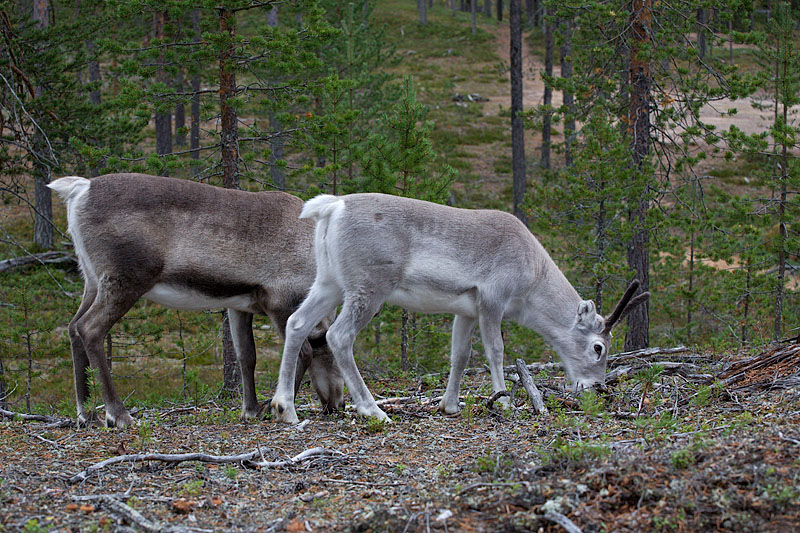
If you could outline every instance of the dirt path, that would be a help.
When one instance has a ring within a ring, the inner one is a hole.
[[[717,128],[717,132],[735,126],[748,134],[753,134],[767,130],[772,122],[773,113],[771,109],[761,110],[754,107],[755,97],[737,101],[725,98],[703,107],[701,111],[701,117],[704,122]],[[544,83],[540,74],[544,71],[544,64],[538,56],[531,53],[527,39],[523,38],[523,105],[526,110],[544,104]],[[510,43],[510,27],[506,24],[498,26],[495,31],[495,48],[497,56],[508,62]],[[487,114],[497,114],[501,108],[510,109],[510,91],[489,97],[490,105],[486,106]],[[554,56],[553,76],[560,76],[559,50],[555,50]],[[563,94],[559,91],[554,91],[552,105],[559,106],[563,104]],[[540,139],[540,132],[528,129],[525,136]],[[728,114],[733,108],[737,109],[735,114]],[[740,45],[735,48],[743,48],[748,46]],[[793,111],[800,110],[798,105]],[[525,141],[528,150],[529,141]]]

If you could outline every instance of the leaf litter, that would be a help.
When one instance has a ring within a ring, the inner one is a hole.
[[[79,530],[92,529],[158,531],[587,531],[798,531],[800,523],[800,344],[775,344],[755,356],[702,354],[686,349],[640,351],[611,358],[612,381],[607,394],[578,397],[562,391],[563,376],[558,365],[528,365],[548,405],[549,415],[538,415],[528,403],[513,366],[507,368],[515,408],[503,410],[498,403],[487,404],[491,391],[484,368],[470,369],[462,387],[463,408],[459,416],[443,416],[434,410],[447,376],[427,376],[420,380],[369,380],[374,392],[385,393],[381,403],[395,423],[383,424],[346,412],[324,417],[307,391],[298,395],[300,426],[281,426],[269,420],[256,423],[238,422],[234,403],[139,410],[136,426],[127,429],[75,428],[55,417],[25,420],[5,414],[0,424],[0,530]],[[151,458],[168,454],[238,455],[252,452],[250,460],[222,463],[182,460],[173,463]],[[91,466],[121,455],[147,454],[152,460],[119,461],[89,472]],[[88,470],[76,483],[69,479]]]

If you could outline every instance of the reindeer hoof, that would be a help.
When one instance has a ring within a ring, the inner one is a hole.
[[[294,405],[282,401],[276,398],[273,398],[270,405],[273,416],[276,421],[288,424],[296,424],[300,422],[295,412]]]
[[[123,429],[128,427],[134,425],[134,420],[128,412],[124,411],[116,416],[113,415],[107,411],[105,417],[106,423],[106,427],[111,428],[118,428]]]
[[[95,412],[89,413],[79,413],[77,420],[77,428],[88,428],[94,426],[99,426],[100,422]]]
[[[391,418],[382,410],[376,405],[372,406],[366,407],[358,407],[357,412],[362,415],[368,417],[374,417],[386,423],[392,423]]]

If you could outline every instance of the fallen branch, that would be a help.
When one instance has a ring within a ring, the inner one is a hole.
[[[90,466],[83,471],[69,478],[68,482],[73,484],[84,481],[92,473],[98,471],[111,465],[128,462],[149,461],[160,461],[170,463],[178,463],[188,461],[195,461],[219,464],[235,463],[248,461],[260,456],[262,451],[257,449],[251,452],[236,455],[222,456],[218,456],[201,453],[169,454],[150,453],[148,454],[130,454],[115,456]]]
[[[623,352],[609,356],[608,361],[609,364],[616,364],[620,362],[632,359],[641,359],[653,356],[654,355],[665,355],[683,353],[691,350],[687,347],[682,345],[676,347],[668,348],[654,347],[624,352]]]
[[[492,394],[486,401],[486,405],[488,409],[492,409],[493,405],[495,401],[502,397],[509,397],[510,393],[504,390],[502,391],[498,391]]]
[[[280,461],[266,461],[254,462],[251,460],[246,460],[245,465],[249,467],[262,468],[277,468],[291,466],[312,458],[322,456],[331,455],[338,452],[321,447],[316,447],[304,451],[289,459]]]
[[[46,423],[51,427],[77,427],[75,420],[63,419],[45,415],[41,415],[21,413],[0,409],[0,417],[7,418],[14,420],[33,421]]]
[[[51,251],[13,258],[0,261],[0,272],[3,272],[26,267],[36,264],[60,264],[65,263],[71,266],[77,267],[77,260],[74,254],[66,252]]]
[[[133,525],[142,530],[150,532],[171,533],[177,533],[195,531],[206,531],[195,529],[187,528],[180,526],[166,526],[159,522],[149,520],[136,510],[124,503],[108,495],[87,495],[85,496],[72,496],[71,500],[81,502],[90,501],[97,502],[112,514],[120,518],[125,522]]]
[[[554,511],[547,511],[543,516],[543,518],[559,525],[563,528],[569,533],[582,533],[582,530],[577,526],[568,518],[564,515],[558,512]]]
[[[538,388],[537,388],[529,371],[522,359],[517,359],[515,365],[521,382],[535,410],[540,414],[545,416],[549,414],[548,410],[544,403],[542,395]]]

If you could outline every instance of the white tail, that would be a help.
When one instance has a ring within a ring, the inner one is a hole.
[[[332,195],[319,195],[305,203],[299,217],[301,219],[313,218],[317,220],[328,217],[339,207],[344,205],[341,199]]]
[[[61,198],[68,202],[82,192],[85,192],[90,187],[90,181],[85,178],[77,176],[70,176],[60,178],[47,184],[49,188],[57,192]]]

